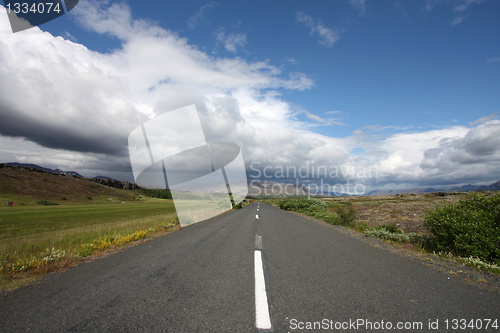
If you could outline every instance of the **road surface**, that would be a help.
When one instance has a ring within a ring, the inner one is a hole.
[[[0,332],[7,332],[259,332],[387,332],[496,332],[495,321],[500,326],[500,295],[468,284],[416,261],[369,245],[326,226],[263,203],[255,203],[240,210],[235,210],[104,258],[80,265],[65,272],[48,275],[37,283],[0,296]]]

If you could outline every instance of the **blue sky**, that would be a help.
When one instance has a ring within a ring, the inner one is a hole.
[[[326,126],[317,130],[328,135],[350,135],[352,129],[370,125],[419,128],[433,126],[465,125],[481,116],[498,112],[500,77],[500,37],[499,3],[493,0],[480,3],[461,1],[374,1],[358,2],[358,7],[346,1],[240,1],[194,1],[187,3],[180,1],[148,1],[146,5],[130,2],[133,17],[149,19],[187,39],[189,43],[216,57],[240,57],[249,61],[266,61],[275,66],[282,68],[284,73],[302,72],[313,80],[315,85],[305,91],[283,91],[287,100],[297,107],[327,119],[327,111],[343,111],[335,115],[346,127]],[[120,45],[114,38],[100,38],[77,25],[54,21],[54,32],[63,35],[68,32],[88,47],[99,52],[106,52]],[[337,41],[327,42],[306,23],[301,23],[297,17],[300,12],[314,24],[322,25],[336,36]],[[240,36],[240,42],[226,50],[222,33],[227,40],[232,36]],[[463,21],[453,25],[454,20],[463,17]],[[456,10],[461,5],[467,7],[462,11]]]
[[[67,15],[26,32],[9,34],[5,15],[1,26],[0,79],[6,83],[13,69],[20,87],[29,87],[18,99],[35,99],[55,95],[66,108],[48,106],[38,111],[4,98],[0,110],[12,124],[26,119],[26,125],[13,128],[7,120],[0,130],[0,158],[5,161],[14,159],[78,170],[89,176],[101,173],[130,180],[130,172],[123,146],[130,130],[145,120],[169,109],[195,103],[205,116],[213,120],[213,128],[207,129],[214,139],[229,139],[242,147],[246,164],[277,167],[289,165],[299,167],[307,163],[357,169],[351,179],[368,187],[444,186],[471,182],[488,183],[500,179],[500,151],[496,149],[500,132],[500,2],[492,0],[377,1],[373,0],[301,1],[82,1]],[[50,59],[66,53],[80,63],[63,62],[73,74],[70,86],[82,94],[65,93],[56,87],[70,79],[55,68],[50,69]],[[28,69],[36,60],[46,64],[38,76]],[[374,164],[380,172],[377,177],[358,176]],[[81,106],[99,91],[104,95],[92,100],[92,112]],[[75,121],[88,127],[90,132],[71,131]],[[55,90],[49,90],[40,77],[50,78]],[[233,120],[234,129],[228,130],[227,119]],[[103,154],[107,154],[106,167],[102,167]],[[114,127],[108,132],[104,123]],[[114,125],[119,118],[124,124]],[[124,89],[118,91],[114,82]],[[0,95],[8,90],[0,88]]]

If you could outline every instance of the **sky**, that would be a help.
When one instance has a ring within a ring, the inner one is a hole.
[[[100,175],[133,181],[127,145],[127,137],[136,127],[160,114],[195,103],[202,118],[207,140],[233,142],[240,146],[250,180],[255,179],[303,184],[356,185],[359,191],[421,187],[445,188],[452,185],[493,183],[500,179],[500,2],[495,0],[361,0],[185,1],[175,0],[111,1],[81,0],[75,8],[62,17],[25,31],[12,33],[5,9],[0,7],[0,162],[22,162],[75,171],[89,177]],[[353,194],[353,187],[344,191]]]

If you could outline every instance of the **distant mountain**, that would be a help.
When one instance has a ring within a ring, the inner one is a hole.
[[[425,189],[419,188],[406,189],[396,190],[374,190],[367,193],[368,196],[387,195],[414,193],[416,194],[421,193],[449,192],[459,192],[482,191],[500,191],[500,180],[494,183],[489,185],[474,185],[470,184],[454,187],[448,189],[444,189],[426,188]]]
[[[47,171],[48,168],[36,168],[31,165],[25,166],[17,164],[16,165],[0,164],[0,196],[4,198],[9,198],[8,201],[14,200],[18,203],[30,204],[59,204],[70,203],[103,202],[112,201],[118,202],[135,200],[136,193],[132,191],[127,191],[133,184],[118,183],[118,181],[100,180],[104,182],[112,182],[108,184],[102,184],[99,182],[91,181],[87,178],[75,177],[62,173]]]
[[[14,162],[11,162],[7,163],[3,163],[10,166],[19,167],[24,167],[30,169],[34,169],[52,173],[59,174],[69,175],[77,177],[84,178],[83,176],[78,173],[74,171],[65,171],[58,169],[52,169],[44,167],[34,164],[29,164]]]
[[[63,175],[72,176],[103,185],[119,189],[131,190],[140,188],[137,184],[128,182],[127,181],[123,182],[109,177],[104,176],[100,176],[92,178],[87,178],[74,171],[63,171],[59,169],[52,169],[44,167],[34,164],[25,164],[14,162],[9,163],[0,164],[0,167],[4,166],[8,166],[21,169],[25,169],[29,171],[45,173],[49,173],[59,175]]]
[[[419,193],[431,193],[441,191],[433,188],[424,188],[426,189],[420,188],[412,188],[410,189],[390,190],[374,190],[367,193],[366,195],[370,196],[385,195],[405,194],[412,193],[418,194]]]
[[[498,181],[494,183],[489,185],[486,190],[489,191],[500,191],[500,181]]]

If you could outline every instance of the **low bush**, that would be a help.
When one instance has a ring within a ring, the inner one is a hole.
[[[340,225],[350,227],[357,227],[357,216],[354,210],[349,206],[347,210],[344,205],[335,205],[337,211],[333,213],[328,210],[329,205],[328,205],[323,201],[319,199],[282,199],[277,202],[280,208],[286,210],[298,212],[306,214],[322,220],[333,225]]]
[[[489,263],[500,264],[500,194],[488,196],[482,193],[469,193],[466,198],[461,200],[456,204],[450,204],[443,206],[439,206],[432,210],[426,210],[425,215],[425,224],[433,236],[432,242],[433,250],[438,251],[449,252],[461,257],[473,257]]]
[[[350,207],[348,208],[350,209],[346,209],[342,207],[337,207],[336,210],[338,216],[339,224],[344,226],[355,227],[357,223],[357,216],[354,210]]]
[[[389,232],[394,233],[398,233],[400,234],[405,233],[395,224],[386,224],[380,227],[388,231]]]
[[[438,256],[445,259],[458,261],[463,263],[468,266],[484,271],[488,271],[496,274],[500,274],[500,265],[485,262],[478,258],[470,257],[464,258],[455,256],[451,253],[439,252],[438,253],[434,252]]]
[[[312,198],[314,199],[283,199],[278,201],[278,206],[282,209],[286,210],[291,211],[306,213],[311,213],[311,215],[315,213],[328,212],[328,207],[326,203],[321,200]]]
[[[402,230],[398,228],[395,224],[388,224],[377,227],[369,227],[365,229],[364,234],[366,236],[404,243],[409,243],[413,245],[422,246],[426,246],[428,240],[427,236],[417,234],[412,232],[406,233]]]

